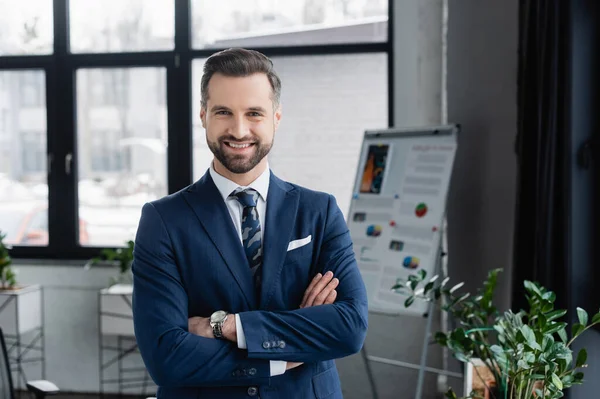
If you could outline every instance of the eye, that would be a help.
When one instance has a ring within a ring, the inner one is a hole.
[[[262,114],[258,112],[254,111],[252,112],[251,113],[250,111],[249,116],[254,117],[258,117],[262,116]]]
[[[221,111],[217,111],[216,114],[217,115],[229,115],[230,113],[229,111],[223,110],[219,110]]]

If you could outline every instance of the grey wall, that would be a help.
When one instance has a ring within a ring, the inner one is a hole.
[[[443,0],[406,0],[395,4],[395,33],[394,88],[396,126],[428,125],[442,122],[444,95],[448,96],[447,121],[462,124],[462,130],[448,205],[450,270],[457,280],[465,280],[468,287],[478,286],[489,268],[507,266],[510,262],[515,188],[515,161],[512,149],[516,128],[517,0],[482,3],[476,0],[449,0],[447,51],[446,92],[443,87],[442,28]],[[47,286],[46,303],[48,376],[64,389],[79,391],[96,391],[98,386],[97,290],[105,285],[112,271],[102,269],[85,272],[77,267],[20,266],[20,279],[24,282],[43,282]],[[424,330],[424,320],[412,317],[391,318],[372,314],[366,345],[369,354],[411,363],[418,363]],[[380,398],[406,398],[414,396],[417,370],[373,363]],[[349,399],[371,397],[362,359],[356,355],[338,361],[345,397]],[[424,398],[437,398],[436,375],[430,374],[426,377]],[[441,351],[432,345],[428,362],[433,368],[441,366]],[[500,301],[502,307],[508,305],[509,275],[502,282]],[[450,378],[449,383],[455,387],[463,386],[460,380]]]
[[[478,287],[490,268],[507,268],[511,262],[516,183],[516,159],[513,148],[516,133],[518,11],[518,0],[484,2],[473,0],[449,0],[447,79],[448,122],[461,123],[462,127],[448,202],[449,246],[449,272],[470,287]],[[510,275],[506,271],[500,281],[498,303],[503,308],[508,308],[510,300]]]

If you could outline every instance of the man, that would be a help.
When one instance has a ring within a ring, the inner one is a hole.
[[[242,49],[229,49],[215,54],[206,60],[201,86],[202,100],[200,116],[214,160],[209,170],[200,180],[181,191],[144,206],[135,243],[133,309],[136,338],[147,369],[159,387],[158,398],[342,398],[342,393],[334,360],[358,352],[364,343],[367,327],[367,302],[365,288],[356,264],[349,231],[333,196],[309,190],[280,180],[269,169],[267,160],[281,116],[280,97],[281,85],[270,60],[260,53]]]

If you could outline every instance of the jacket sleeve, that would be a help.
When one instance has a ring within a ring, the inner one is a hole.
[[[268,360],[249,359],[246,351],[238,349],[236,345],[226,341],[201,337],[188,332],[188,299],[173,252],[171,242],[163,220],[153,204],[146,204],[143,208],[135,243],[132,269],[133,273],[133,294],[132,303],[135,335],[140,352],[149,373],[158,386],[221,386],[261,385],[269,382],[270,365]]]
[[[294,362],[315,362],[340,358],[359,352],[365,340],[368,324],[368,309],[366,290],[355,259],[351,237],[342,213],[339,209],[333,196],[330,196],[323,240],[318,261],[318,269],[324,273],[330,269],[339,280],[339,284],[336,289],[338,294],[334,304],[278,312],[260,311],[243,312],[239,314],[244,327],[249,357],[259,359],[275,359]]]

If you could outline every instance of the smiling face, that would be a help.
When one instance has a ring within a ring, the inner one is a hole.
[[[266,75],[262,73],[258,73],[242,77],[233,77],[215,73],[211,78],[208,85],[208,97],[205,105],[201,109],[202,124],[206,131],[207,144],[215,156],[214,166],[218,173],[242,185],[246,185],[253,181],[265,170],[267,163],[267,156],[273,144],[274,136],[281,117],[281,112],[279,106],[274,107],[272,87]]]

